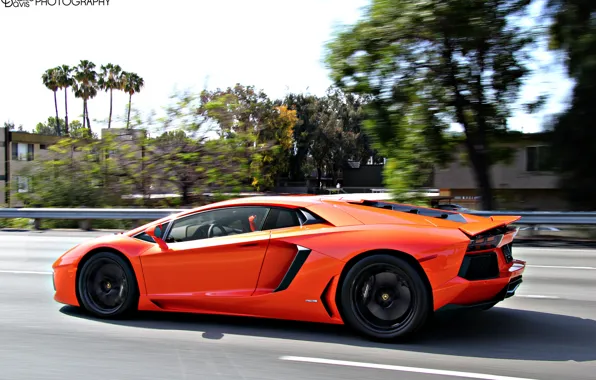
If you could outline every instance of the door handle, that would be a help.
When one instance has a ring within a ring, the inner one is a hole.
[[[239,247],[255,247],[259,245],[258,243],[247,243],[243,244],[240,244]]]

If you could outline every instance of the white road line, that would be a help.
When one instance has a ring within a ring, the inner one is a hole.
[[[557,266],[539,265],[526,265],[526,267],[543,268],[562,269],[568,269],[587,270],[596,270],[596,267],[573,266]]]
[[[17,274],[26,274],[45,275],[51,275],[52,273],[53,272],[37,271],[27,271],[9,270],[0,270],[0,273]]]
[[[526,298],[545,299],[560,299],[560,297],[556,296],[538,295],[522,295],[516,294],[515,297],[522,298]]]
[[[387,370],[418,373],[468,378],[488,380],[535,380],[533,379],[523,378],[502,376],[486,374],[454,371],[421,368],[379,364],[356,362],[337,360],[304,357],[286,356],[282,356],[279,360],[302,362],[325,364],[356,367]]]

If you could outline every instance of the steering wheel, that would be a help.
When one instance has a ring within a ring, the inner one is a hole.
[[[214,223],[210,225],[210,226],[207,233],[208,238],[210,238],[214,236],[213,234],[214,228],[218,228],[223,234],[225,236],[227,235],[227,231],[221,225]]]

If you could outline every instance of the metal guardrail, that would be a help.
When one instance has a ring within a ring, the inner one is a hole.
[[[87,221],[103,219],[120,220],[155,220],[187,210],[185,209],[97,209],[75,208],[0,208],[0,218],[25,218],[34,219],[37,225],[41,219],[79,220]],[[515,215],[523,217],[515,224],[528,225],[596,225],[596,212],[538,212],[516,211],[468,211],[467,214],[482,216]]]
[[[156,220],[184,211],[184,209],[98,209],[76,208],[0,208],[0,218],[28,218],[34,220],[34,229],[41,229],[41,220],[46,219],[69,220],[79,220],[79,227],[84,230],[91,230],[91,220],[131,220],[136,221],[135,225],[139,225],[139,221],[144,220]]]
[[[117,220],[150,220],[159,219],[177,213],[184,211],[184,209],[98,209],[76,208],[0,208],[0,218],[19,218],[42,219],[86,220],[108,219]]]

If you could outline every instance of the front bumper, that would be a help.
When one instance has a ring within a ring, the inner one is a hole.
[[[54,296],[54,300],[63,304],[75,306],[79,306],[78,300],[76,294],[76,266],[69,264],[65,265],[54,267],[53,278],[53,284],[55,292]]]

